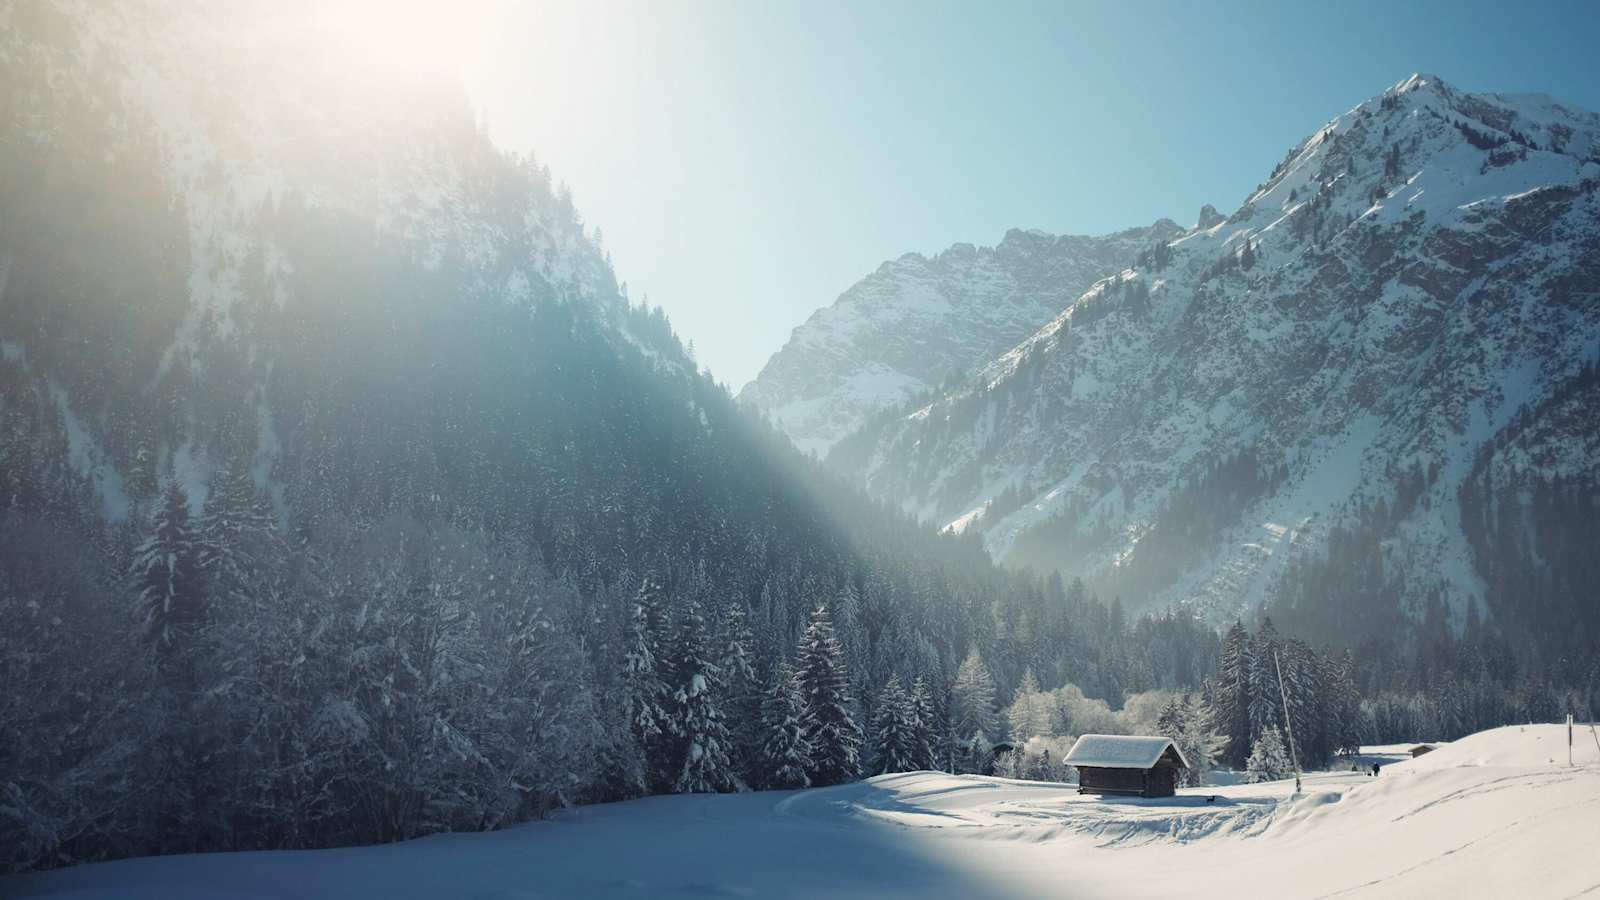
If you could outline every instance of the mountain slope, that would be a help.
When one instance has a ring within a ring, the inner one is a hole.
[[[801,449],[823,455],[838,441],[879,412],[934,389],[951,376],[962,376],[1009,348],[1056,315],[1069,302],[1097,280],[1126,266],[1141,248],[1182,233],[1170,220],[1097,238],[1011,229],[994,248],[958,244],[931,258],[912,253],[886,263],[808,319],[740,395],[741,401],[769,414]]]
[[[0,445],[0,869],[165,852],[370,843],[447,830],[495,828],[565,804],[663,791],[697,743],[636,736],[623,683],[636,626],[657,636],[664,697],[716,678],[679,660],[715,639],[717,666],[738,642],[746,679],[726,726],[740,749],[758,742],[759,717],[738,714],[820,605],[829,605],[848,662],[857,716],[891,670],[941,683],[974,636],[964,624],[976,603],[1043,599],[1039,587],[995,570],[975,542],[941,538],[841,487],[698,371],[660,312],[630,305],[570,201],[540,166],[492,147],[457,91],[390,71],[372,71],[295,22],[317,3],[93,4],[63,0],[0,6]],[[724,787],[766,776],[754,770],[717,772]]]
[[[1600,413],[1592,376],[1600,332],[1600,118],[1540,96],[1474,95],[1419,75],[1346,112],[1295,148],[1229,218],[1169,243],[1152,243],[1133,267],[1096,283],[1044,328],[932,403],[880,420],[835,452],[836,461],[876,493],[944,526],[982,529],[991,551],[1010,561],[1079,572],[1136,604],[1181,601],[1226,618],[1270,600],[1335,634],[1382,633],[1401,611],[1420,618],[1435,601],[1457,611],[1488,605],[1510,623],[1522,614],[1505,574],[1537,570],[1548,605],[1600,634],[1580,588],[1592,564],[1572,549],[1568,520],[1532,513],[1529,497],[1553,492],[1579,507],[1594,501],[1600,470],[1590,425]],[[1505,534],[1508,521],[1529,520],[1521,536]]]

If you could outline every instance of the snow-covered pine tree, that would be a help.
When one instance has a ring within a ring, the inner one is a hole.
[[[1179,696],[1173,696],[1157,718],[1156,726],[1158,734],[1176,739],[1184,730],[1186,723],[1188,708],[1185,697]]]
[[[1182,784],[1186,786],[1203,785],[1219,754],[1227,745],[1229,739],[1213,731],[1212,716],[1201,699],[1192,694],[1185,694],[1180,703],[1175,701],[1175,708],[1169,707],[1173,714],[1169,719],[1167,711],[1163,713],[1163,732],[1174,739],[1190,765],[1182,774]],[[1167,732],[1166,728],[1177,728]]]
[[[205,598],[186,493],[178,481],[174,480],[166,487],[161,504],[155,511],[150,536],[135,550],[131,572],[138,601],[145,615],[148,636],[167,670],[193,650],[193,642],[206,620]]]
[[[1242,622],[1236,621],[1229,629],[1224,639],[1213,693],[1214,701],[1213,715],[1217,726],[1229,740],[1225,758],[1234,766],[1243,765],[1251,743],[1247,681],[1247,672],[1249,665],[1249,636]]]
[[[1256,741],[1246,765],[1247,781],[1253,783],[1284,779],[1293,774],[1293,765],[1279,729],[1275,724],[1269,724]]]
[[[1353,675],[1355,666],[1352,652],[1348,649],[1336,660],[1328,660],[1325,678],[1328,694],[1326,710],[1329,751],[1335,754],[1357,751],[1363,741],[1366,718],[1362,711],[1360,694],[1354,682]],[[1475,727],[1481,727],[1482,723],[1475,723]]]
[[[959,667],[952,691],[952,727],[958,746],[958,765],[962,771],[973,772],[980,771],[987,762],[988,749],[998,736],[994,683],[975,646]]]
[[[270,507],[258,493],[249,476],[242,471],[222,470],[212,478],[196,538],[196,558],[206,581],[211,604],[225,603],[248,594],[262,579],[261,566],[279,564],[283,555],[276,531],[277,521]]]
[[[205,696],[214,700],[242,688],[245,674],[242,662],[254,655],[239,644],[273,641],[267,631],[280,623],[279,610],[266,608],[264,602],[282,601],[282,595],[270,587],[287,563],[287,551],[276,530],[276,517],[243,469],[223,469],[213,475],[194,537],[196,563],[205,597],[206,613],[213,627],[206,643],[228,640],[228,645],[209,648],[205,654],[212,666],[196,680],[206,686]],[[219,770],[219,761],[242,755],[218,753],[220,741],[236,745],[251,739],[252,724],[235,722],[236,733],[225,733],[234,712],[223,702],[211,702],[196,711],[208,723],[199,727],[190,752],[201,764],[194,773],[197,817],[217,820],[200,824],[198,831],[225,834],[227,791],[254,774],[254,761],[247,762],[243,772],[226,773]]]
[[[624,587],[619,593],[603,583],[595,586],[591,595],[579,599],[573,623],[574,637],[583,648],[593,674],[592,681],[597,737],[593,769],[596,778],[584,787],[581,796],[583,802],[608,802],[641,796],[648,791],[643,755],[629,718],[624,680],[627,674],[627,653],[631,640],[633,611],[632,588]],[[631,584],[631,576],[624,575],[622,584]]]
[[[917,768],[932,770],[939,769],[939,762],[936,758],[938,717],[933,698],[925,677],[919,674],[914,681],[909,693],[913,713],[914,735],[914,752]]]
[[[483,670],[486,682],[471,709],[461,710],[458,721],[481,756],[482,765],[473,768],[467,782],[479,784],[477,803],[486,829],[533,816],[572,802],[597,775],[604,732],[591,687],[593,668],[576,637],[549,618],[544,605],[560,606],[575,602],[577,592],[574,586],[551,579],[537,561],[515,551],[496,558],[478,593],[482,608],[467,651]],[[639,779],[636,759],[629,777]]]
[[[725,720],[731,739],[729,751],[742,780],[747,784],[759,784],[758,759],[762,736],[761,719],[762,687],[755,669],[754,653],[755,641],[750,626],[746,606],[742,600],[737,600],[727,606],[722,627],[723,649],[721,664],[725,686]]]
[[[1326,766],[1328,756],[1324,718],[1325,691],[1316,653],[1300,639],[1290,639],[1282,644],[1279,654],[1290,725],[1292,729],[1292,752],[1297,753],[1302,768]]]
[[[1270,618],[1264,618],[1262,624],[1250,641],[1246,672],[1246,691],[1251,747],[1268,725],[1275,724],[1282,728],[1282,698],[1273,654],[1280,647],[1277,632]]]
[[[760,751],[761,784],[770,789],[789,789],[810,787],[809,772],[811,768],[810,751],[804,732],[804,704],[797,678],[786,662],[780,661],[775,667],[762,704],[762,728],[764,739]]]
[[[849,677],[842,646],[835,636],[826,605],[821,605],[813,613],[808,627],[799,644],[796,663],[797,677],[804,704],[803,733],[810,750],[810,767],[808,774],[812,783],[821,786],[837,784],[857,779],[860,771],[861,730],[852,713],[849,692]]]
[[[707,631],[699,601],[691,598],[681,613],[678,645],[680,682],[674,694],[678,722],[683,742],[683,758],[673,784],[676,793],[710,793],[742,789],[743,785],[729,755],[729,736],[722,714],[723,685],[721,668],[711,661]]]
[[[659,783],[667,772],[665,756],[667,748],[666,740],[675,730],[674,720],[667,708],[670,698],[664,675],[664,662],[661,657],[662,593],[654,578],[647,576],[641,584],[633,601],[624,656],[623,697],[626,715],[638,745],[645,758],[645,768],[650,780]]]
[[[881,774],[916,770],[923,767],[918,755],[916,727],[916,710],[911,696],[905,689],[897,673],[890,677],[878,695],[874,720],[876,771]]]
[[[348,779],[355,812],[381,841],[400,840],[447,828],[476,811],[469,802],[482,752],[475,738],[477,706],[470,699],[482,675],[481,646],[472,638],[481,632],[476,601],[485,587],[480,546],[455,529],[431,529],[406,516],[394,516],[364,534],[363,547],[340,574],[340,592],[354,609],[346,678],[350,706],[345,712],[355,751],[373,762],[357,766]]]
[[[852,697],[864,696],[857,690],[864,690],[870,667],[865,627],[862,623],[863,599],[860,591],[854,583],[846,583],[831,603],[829,612],[834,634],[840,645],[845,666],[851,679]]]

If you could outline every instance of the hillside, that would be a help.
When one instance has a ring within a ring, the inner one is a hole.
[[[1574,770],[1565,767],[1565,727],[1539,724],[1484,731],[1418,760],[1387,766],[1377,780],[1360,773],[1313,773],[1301,798],[1291,798],[1291,783],[1187,789],[1171,800],[1104,800],[1077,795],[1073,786],[922,772],[883,776],[855,785],[807,791],[719,797],[659,798],[585,809],[565,819],[488,835],[439,837],[397,846],[329,851],[209,855],[104,864],[10,880],[3,885],[13,897],[213,897],[219,884],[235,885],[226,896],[431,897],[443,892],[489,896],[535,895],[629,897],[676,892],[745,896],[1032,897],[1456,896],[1570,897],[1600,885],[1600,865],[1589,850],[1600,801],[1600,752],[1582,731]],[[1547,761],[1557,743],[1562,751],[1559,764]]]
[[[1434,77],[1417,75],[1354,107],[1296,146],[1230,216],[1174,240],[1152,242],[1132,266],[1097,283],[1030,337],[933,401],[881,416],[835,448],[830,461],[876,494],[941,527],[980,530],[990,551],[1009,563],[1074,572],[1136,607],[1185,602],[1219,622],[1267,603],[1295,629],[1327,639],[1381,635],[1436,608],[1461,628],[1469,611],[1497,621],[1522,640],[1579,648],[1600,632],[1585,586],[1595,562],[1572,541],[1600,492],[1595,369],[1600,341],[1600,118],[1543,96],[1467,94]],[[1531,584],[1542,594],[1537,605],[1520,599]]]
[[[0,870],[23,870],[114,857],[191,851],[348,845],[503,826],[570,804],[763,779],[759,696],[820,606],[830,609],[849,668],[849,715],[866,722],[877,687],[894,674],[943,686],[994,607],[1044,603],[1041,585],[997,571],[974,542],[939,536],[841,486],[699,372],[661,312],[631,304],[568,194],[538,162],[493,147],[455,88],[368,65],[293,22],[315,4],[88,4],[51,1],[8,6],[0,20],[0,376],[0,735]],[[1071,661],[1119,680],[1132,653],[1122,621],[1051,645],[1103,647]],[[677,783],[687,759],[714,738],[728,745],[705,782]],[[701,740],[678,727],[687,691],[730,712],[700,710]],[[660,711],[668,737],[629,719],[640,696]],[[1187,638],[1214,648],[1215,637],[1189,626]]]
[[[1102,236],[1057,235],[1012,229],[992,248],[960,243],[930,258],[912,252],[884,264],[804,322],[739,396],[741,401],[766,414],[803,450],[821,455],[876,414],[931,391],[993,359],[1044,324],[1097,280],[1122,269],[1146,246],[1183,233],[1173,222],[1162,220],[1148,226]]]

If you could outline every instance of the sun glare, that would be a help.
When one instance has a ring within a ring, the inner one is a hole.
[[[352,64],[403,74],[430,75],[456,75],[469,63],[489,29],[493,11],[491,0],[333,0],[318,6],[312,23],[332,49]]]

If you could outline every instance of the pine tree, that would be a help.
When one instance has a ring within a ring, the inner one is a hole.
[[[1250,731],[1250,746],[1270,724],[1282,727],[1282,699],[1274,657],[1278,647],[1277,632],[1270,619],[1266,617],[1250,642],[1247,663],[1246,692]]]
[[[1185,786],[1196,786],[1204,783],[1220,752],[1228,743],[1227,738],[1213,731],[1211,714],[1200,700],[1188,693],[1180,700],[1176,700],[1161,716],[1163,734],[1171,735],[1190,765],[1181,775]]]
[[[998,736],[995,708],[995,689],[993,680],[974,646],[959,668],[952,691],[952,727],[962,757],[961,766],[965,771],[979,771],[987,761],[987,750]]]
[[[797,656],[797,677],[804,704],[803,733],[810,750],[811,765],[808,774],[812,783],[821,786],[843,783],[859,777],[862,734],[852,713],[849,693],[849,678],[842,647],[834,634],[825,604],[817,608],[799,645]]]
[[[911,697],[896,674],[891,676],[879,693],[874,722],[874,731],[876,739],[876,769],[879,774],[917,770],[922,767],[918,754],[916,727],[916,710]]]
[[[1336,754],[1356,751],[1363,741],[1363,718],[1360,695],[1353,680],[1354,661],[1352,652],[1347,650],[1337,661],[1330,662],[1326,679],[1328,694],[1326,710],[1326,727],[1328,734],[1328,745],[1330,752]],[[1477,723],[1475,728],[1487,723]]]
[[[1293,774],[1293,766],[1278,727],[1274,724],[1266,727],[1256,742],[1246,765],[1247,781],[1253,783],[1283,779]]]
[[[937,759],[938,734],[937,715],[933,698],[923,675],[918,675],[910,691],[910,700],[913,712],[914,734],[914,755],[917,769],[937,770],[941,765]]]
[[[266,578],[261,569],[279,561],[283,555],[276,531],[276,520],[269,506],[256,491],[247,474],[225,470],[217,474],[212,480],[196,537],[196,558],[207,584],[211,605],[250,601],[256,586]]]
[[[724,646],[721,663],[725,684],[727,725],[731,737],[730,752],[737,770],[747,784],[759,783],[758,759],[761,742],[761,718],[762,688],[755,669],[753,650],[754,642],[745,605],[739,600],[727,607],[723,630]]]
[[[151,535],[135,550],[132,568],[135,589],[146,620],[148,635],[165,667],[194,651],[193,643],[208,617],[186,493],[175,479],[164,491],[162,505],[156,509]]]
[[[674,695],[680,732],[683,739],[683,759],[672,789],[678,793],[708,793],[739,789],[743,787],[729,755],[729,736],[723,720],[721,706],[723,686],[721,668],[710,661],[705,624],[698,601],[692,599],[683,611],[678,646],[680,683]]]
[[[809,772],[811,768],[810,749],[804,734],[804,702],[796,676],[786,663],[780,662],[775,668],[763,699],[761,720],[764,737],[759,756],[759,765],[762,771],[761,784],[770,789],[804,788],[810,786]]]
[[[1175,696],[1169,702],[1157,719],[1157,731],[1159,735],[1169,737],[1174,739],[1183,732],[1186,726],[1188,709],[1183,698]]]
[[[169,483],[154,514],[152,533],[135,551],[132,566],[133,581],[145,620],[147,639],[154,645],[163,691],[161,702],[150,705],[166,714],[155,716],[160,735],[153,750],[153,777],[160,786],[157,810],[160,831],[167,836],[164,849],[201,850],[213,817],[208,816],[211,774],[205,762],[218,737],[208,733],[196,710],[202,696],[200,667],[210,618],[186,493],[176,480]]]
[[[1292,738],[1291,751],[1298,755],[1302,767],[1320,767],[1326,764],[1328,756],[1324,734],[1323,687],[1315,652],[1301,640],[1291,639],[1281,646],[1278,661],[1282,669],[1283,692],[1280,696],[1280,703],[1287,702]]]
[[[1248,706],[1247,679],[1249,636],[1242,623],[1236,621],[1224,638],[1214,691],[1214,715],[1217,725],[1228,740],[1226,757],[1233,766],[1243,765],[1251,743]]]
[[[675,723],[667,708],[668,694],[660,651],[661,593],[653,578],[647,577],[641,585],[633,602],[624,657],[623,698],[626,716],[638,745],[646,760],[646,769],[651,779],[659,783],[665,775],[666,767],[664,756],[667,744],[666,739],[675,732]]]

